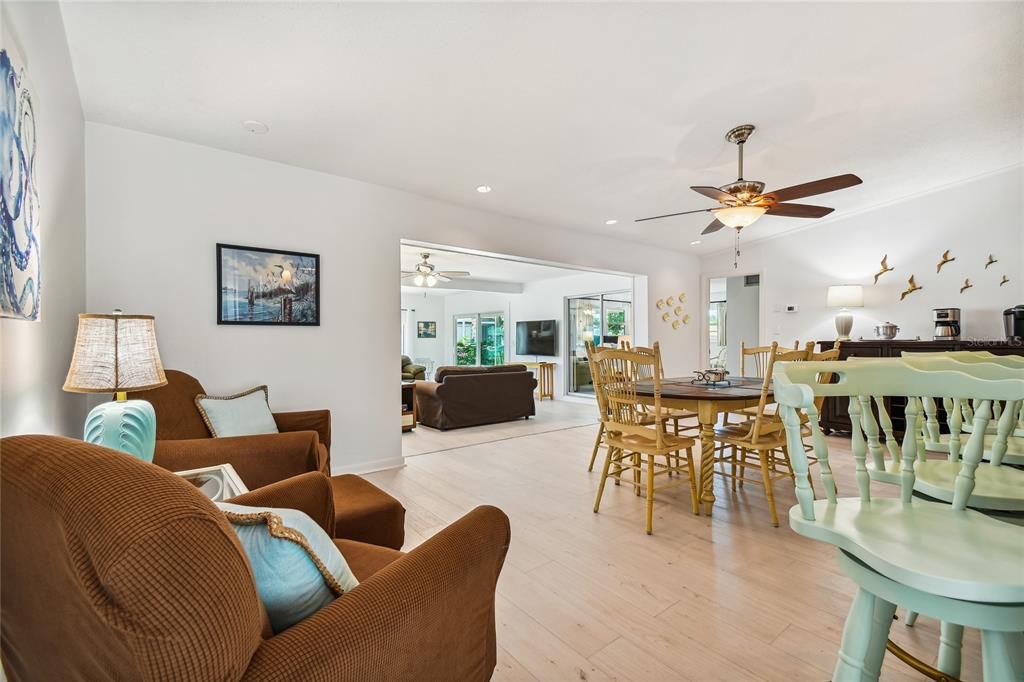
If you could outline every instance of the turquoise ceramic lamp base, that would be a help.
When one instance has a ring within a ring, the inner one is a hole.
[[[151,404],[143,400],[116,400],[96,406],[89,414],[85,422],[84,441],[128,453],[147,462],[152,462],[155,446],[156,415]]]

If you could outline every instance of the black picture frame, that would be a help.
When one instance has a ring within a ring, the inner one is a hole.
[[[437,335],[437,325],[436,321],[417,321],[417,338],[424,339],[436,339]]]
[[[320,326],[320,254],[222,243],[216,243],[217,292],[217,325],[297,326],[310,327]],[[242,265],[253,271],[245,279],[246,294],[243,300],[239,294],[243,274],[239,272]],[[231,263],[235,272],[225,272],[225,255],[238,262]],[[277,293],[286,288],[297,289],[295,294]],[[275,256],[285,264],[271,263]],[[304,271],[297,276],[293,271]]]

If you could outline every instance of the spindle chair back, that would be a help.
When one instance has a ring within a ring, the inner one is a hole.
[[[948,370],[948,364],[909,363],[899,359],[876,359],[827,365],[818,362],[786,363],[776,368],[774,386],[796,476],[797,505],[790,510],[790,526],[799,534],[837,546],[840,568],[860,586],[848,616],[833,682],[877,680],[896,603],[932,616],[946,623],[981,629],[985,681],[1024,678],[1024,573],[1020,569],[1021,548],[1024,544],[1024,528],[998,521],[968,507],[976,490],[976,474],[981,465],[985,432],[997,400],[1011,405],[1024,399],[1024,378],[1015,375],[990,378],[976,367]],[[974,430],[963,443],[949,503],[915,497],[918,457],[922,454],[917,426],[926,398],[934,402],[975,400]],[[894,471],[898,498],[875,496],[868,462],[883,456],[871,443],[873,416],[866,418],[877,396],[905,396],[908,427],[898,445],[899,467]],[[817,422],[816,396],[848,397],[852,431],[851,445],[858,497],[840,499],[834,489],[828,444]],[[808,412],[815,454],[819,460],[825,498],[817,501],[809,482],[808,461],[800,445],[803,434],[800,411]],[[838,383],[817,383],[816,376],[831,370],[839,376]]]

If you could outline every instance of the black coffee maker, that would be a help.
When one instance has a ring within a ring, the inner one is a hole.
[[[1004,311],[1003,315],[1004,329],[1007,341],[1024,341],[1024,304],[1020,304]]]

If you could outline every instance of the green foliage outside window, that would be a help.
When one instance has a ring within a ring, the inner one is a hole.
[[[626,329],[626,314],[624,310],[609,310],[607,314],[606,322],[608,335],[613,336],[622,336],[627,334]]]
[[[457,340],[456,347],[456,365],[462,366],[467,365],[475,365],[477,361],[476,356],[476,344],[474,339],[470,338],[462,338]]]

